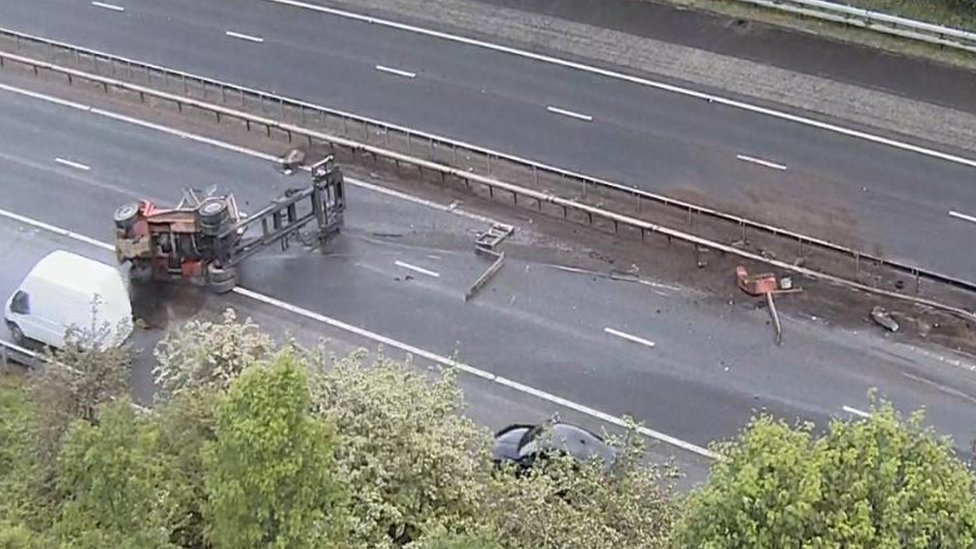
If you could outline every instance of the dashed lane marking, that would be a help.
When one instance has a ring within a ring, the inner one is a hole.
[[[605,327],[604,332],[611,335],[639,344],[649,347],[655,347],[655,342],[630,334],[609,327]]]
[[[77,162],[66,159],[59,157],[55,158],[55,162],[76,169],[84,171],[88,171],[91,169],[90,166]]]
[[[589,122],[593,120],[592,116],[552,106],[547,106],[547,111],[557,114],[580,120]]]
[[[388,67],[380,65],[376,65],[375,68],[378,71],[387,73],[403,77],[412,79],[416,77],[416,73],[411,72],[399,69]]]
[[[261,37],[229,30],[224,32],[226,36],[243,40],[256,43],[263,43],[264,39]]]
[[[406,269],[422,274],[435,278],[439,278],[440,274],[434,271],[428,270],[399,260],[395,260],[394,264],[402,268]]]

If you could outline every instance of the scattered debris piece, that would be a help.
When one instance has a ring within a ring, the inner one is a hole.
[[[772,318],[774,327],[776,332],[776,344],[781,346],[782,338],[782,326],[775,305],[772,292],[765,293],[765,295],[770,314]]]
[[[778,287],[776,275],[772,273],[763,273],[750,275],[744,266],[737,266],[736,271],[737,283],[739,288],[746,293],[755,296],[759,296],[776,291]]]
[[[899,325],[885,308],[879,305],[873,308],[871,312],[871,317],[874,322],[892,332],[897,332],[899,328]]]
[[[708,264],[707,255],[709,251],[708,247],[698,246],[696,248],[696,263],[698,268],[705,268]]]
[[[306,159],[306,152],[297,148],[292,148],[284,156],[279,159],[283,171],[285,175],[290,175],[304,164]]]

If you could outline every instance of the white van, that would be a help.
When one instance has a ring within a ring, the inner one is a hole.
[[[4,318],[12,337],[19,343],[25,340],[32,340],[57,349],[64,347],[66,331],[71,327],[89,331],[94,323],[99,328],[107,323],[112,329],[109,341],[99,342],[99,346],[119,346],[132,333],[132,310],[126,282],[118,268],[72,253],[60,250],[49,253],[35,265],[7,301],[4,311]],[[93,320],[93,303],[97,304],[96,314]]]

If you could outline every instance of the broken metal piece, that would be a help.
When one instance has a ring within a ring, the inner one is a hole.
[[[779,289],[776,275],[772,273],[763,273],[750,275],[744,266],[738,266],[736,269],[736,275],[738,287],[746,293],[754,296],[758,296],[774,292]]]
[[[899,328],[899,325],[885,308],[879,305],[873,308],[871,312],[871,319],[877,324],[892,332],[897,332]]]
[[[781,346],[782,338],[782,327],[775,303],[772,293],[766,293],[765,296],[769,311],[772,318],[773,324],[776,334],[776,344]]]
[[[487,251],[491,251],[514,232],[514,227],[510,225],[499,223],[493,223],[487,231],[478,235],[475,242],[475,249],[476,253]]]
[[[494,254],[498,257],[495,261],[467,291],[464,298],[466,302],[473,298],[475,294],[481,290],[490,280],[504,265],[505,256],[503,252],[496,254],[495,252],[485,251],[484,253]]]

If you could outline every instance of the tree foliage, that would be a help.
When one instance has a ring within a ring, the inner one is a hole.
[[[489,458],[490,433],[463,415],[466,407],[453,370],[422,369],[363,352],[340,359],[292,344],[280,349],[254,324],[227,313],[219,323],[194,322],[179,328],[157,348],[157,377],[166,390],[151,412],[135,412],[123,396],[127,357],[77,348],[61,355],[67,373],[32,379],[29,391],[0,390],[0,547],[244,548],[255,547],[399,548],[428,549],[614,548],[976,547],[976,501],[973,476],[952,455],[947,444],[922,427],[920,415],[903,420],[887,403],[877,406],[870,421],[832,423],[826,435],[816,437],[809,427],[795,429],[765,417],[757,418],[736,442],[725,445],[708,484],[685,501],[674,499],[671,467],[646,465],[643,439],[632,425],[622,438],[610,438],[618,453],[612,469],[555,455],[522,475],[494,467]],[[66,410],[48,417],[40,408],[67,402]],[[68,388],[52,387],[52,380],[69,384]]]
[[[976,501],[972,474],[955,458],[948,443],[922,427],[921,413],[904,420],[888,402],[876,406],[870,419],[856,422],[833,421],[824,437],[813,437],[809,427],[795,429],[764,416],[754,420],[737,442],[722,449],[727,459],[716,464],[708,487],[693,496],[682,530],[682,542],[687,546],[707,548],[763,547],[776,548],[806,547],[889,548],[972,547],[976,542]]]
[[[464,532],[479,515],[481,506],[486,497],[487,479],[491,470],[486,432],[462,415],[463,402],[452,372],[428,377],[407,365],[394,363],[381,357],[368,367],[363,364],[364,356],[360,354],[336,362],[330,369],[315,368],[313,387],[316,408],[320,416],[334,421],[342,437],[337,463],[343,475],[356,489],[352,491],[353,531],[357,542],[374,547],[417,540],[423,532],[439,528]]]
[[[239,549],[269,547],[278,548],[337,547],[346,535],[344,489],[337,480],[333,461],[335,430],[331,423],[312,417],[306,374],[290,354],[281,354],[269,368],[254,367],[244,372],[233,384],[218,410],[215,440],[207,448],[208,537],[215,547]]]
[[[169,488],[168,477],[173,472],[165,455],[159,451],[157,430],[151,420],[137,415],[127,398],[105,406],[97,425],[77,419],[69,429],[59,456],[58,487],[62,508],[54,530],[62,541],[73,547],[165,548],[174,547],[170,542],[170,528],[179,518],[179,508]]]
[[[153,371],[156,382],[164,396],[170,396],[208,386],[226,389],[241,372],[250,365],[268,360],[274,349],[273,339],[249,318],[239,323],[234,309],[227,309],[220,322],[193,320],[179,326],[155,347],[154,354],[157,363]]]

